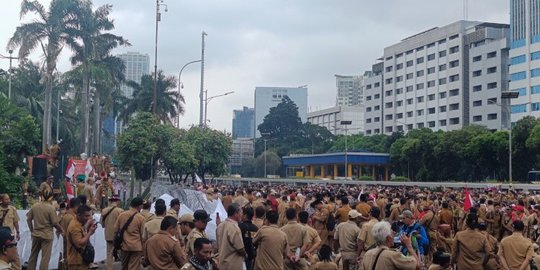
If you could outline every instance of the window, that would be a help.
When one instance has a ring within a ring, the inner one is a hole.
[[[456,34],[450,37],[449,36],[449,40],[452,40],[458,38],[459,34]]]
[[[396,100],[396,105],[397,107],[401,107],[403,105],[403,101],[402,100],[398,100],[397,102]]]
[[[453,46],[455,47],[451,47],[449,50],[450,55],[451,54],[459,52],[459,46]]]
[[[497,72],[497,67],[491,67],[487,69],[487,74],[491,74]]]
[[[413,53],[413,50],[410,50],[406,52],[406,55],[409,55]]]
[[[438,44],[442,44],[446,43],[446,39],[442,39],[438,41]]]
[[[413,77],[413,73],[410,73],[406,74],[406,79],[412,79]]]
[[[534,103],[531,103],[531,110],[534,111],[539,111],[540,109],[540,103],[538,102]]]
[[[417,123],[417,128],[424,128],[424,123]]]
[[[386,72],[391,72],[393,70],[393,66],[388,66],[385,68]]]
[[[422,57],[416,59],[416,64],[420,64],[424,62],[424,58]]]
[[[430,61],[434,60],[435,58],[435,53],[431,53],[433,54],[430,54],[427,56],[427,60]]]
[[[497,119],[497,113],[490,113],[492,114],[488,114],[487,117],[488,120],[493,120]]]
[[[488,83],[487,85],[487,89],[493,89],[497,88],[497,82],[491,82],[493,83]]]
[[[521,104],[519,105],[512,105],[511,108],[511,112],[514,113],[520,113],[527,112],[527,105],[525,104]]]
[[[372,99],[372,97],[371,96],[367,96],[366,99],[366,101],[371,101]]]
[[[413,117],[413,111],[408,111],[407,113],[407,117]]]
[[[431,101],[435,100],[435,94],[432,94],[428,95],[428,100]]]
[[[386,103],[385,104],[385,108],[392,108],[393,107],[393,103],[392,102],[388,102]]]
[[[372,130],[367,130],[366,133],[367,135],[371,135],[372,134]],[[371,122],[372,121],[368,122],[371,123]],[[369,120],[371,120],[370,118]]]
[[[389,78],[385,80],[386,85],[387,84],[389,84],[393,83],[393,78]]]
[[[385,132],[389,133],[392,132],[393,129],[392,126],[388,126],[386,127],[385,128]]]
[[[451,76],[450,75],[449,80],[450,82],[454,82],[459,80],[459,74],[456,74]]]
[[[429,123],[428,121],[428,126],[431,128],[435,127],[435,121],[430,121]]]
[[[374,97],[374,99],[379,99],[380,98],[380,94],[375,94]]]
[[[371,112],[372,110],[372,108],[370,107],[366,107],[366,112]]]
[[[440,106],[439,108],[439,112],[446,112],[447,110],[446,106]]]
[[[427,47],[428,48],[434,47],[435,46],[435,42],[428,44]]]
[[[447,54],[446,50],[442,51],[439,51],[438,56],[439,54],[439,58],[446,56]]]
[[[418,97],[417,98],[417,102],[420,103],[424,102],[424,97],[422,96]]]
[[[366,123],[371,123],[372,121],[372,119],[371,118],[367,118],[366,121]]]
[[[400,63],[396,65],[396,70],[401,70],[403,67],[403,63]]]
[[[425,48],[422,46],[417,48],[416,49],[417,53],[419,51],[421,51]]]
[[[376,111],[380,110],[380,105],[376,105],[374,108],[374,111]]]
[[[413,99],[411,98],[410,98],[406,100],[407,104],[407,105],[411,105],[413,103]]]
[[[458,110],[459,108],[459,103],[454,103],[449,105],[449,110],[451,111]]]
[[[439,81],[439,85],[443,85],[446,84],[447,80],[446,78],[440,78]]]
[[[385,115],[385,120],[392,120],[393,119],[393,115],[391,114],[387,115]]]
[[[447,125],[447,121],[445,120],[439,120],[439,126],[446,126]]]
[[[474,76],[472,77],[477,77],[482,75],[482,71],[480,70],[475,70],[477,71],[473,71],[472,75]]]
[[[413,124],[408,124],[407,126],[407,130],[409,130],[413,129]]]
[[[537,60],[540,59],[540,51],[535,52],[531,53],[531,61]]]
[[[530,90],[531,92],[531,94],[536,94],[540,93],[540,85],[535,85],[537,86],[532,86]],[[521,93],[520,94],[521,96]]]
[[[392,96],[393,92],[393,90],[388,90],[386,91],[385,92],[385,96],[388,96],[386,97],[391,96]]]
[[[398,58],[403,56],[403,53],[398,53],[400,54],[396,54],[395,58],[397,59]]]
[[[488,60],[490,58],[493,58],[497,56],[497,52],[495,51],[488,53],[487,56]]]
[[[374,87],[380,87],[380,83],[378,82],[374,84]]]
[[[487,104],[497,104],[497,98],[490,98],[487,100]]]
[[[459,95],[459,89],[453,89],[449,91],[449,95],[450,97]]]
[[[482,56],[480,55],[481,56],[477,56],[473,57],[473,62],[477,62],[482,60]]]
[[[372,88],[372,85],[370,84],[366,86],[366,90],[367,88],[368,90]]]
[[[403,88],[397,88],[396,91],[396,95],[404,93],[403,92]]]
[[[402,119],[403,117],[403,113],[400,113],[396,114],[396,119]]]
[[[406,92],[412,92],[413,91],[413,87],[411,86],[406,86]]]
[[[449,64],[450,68],[458,67],[459,65],[459,60],[453,60],[455,61],[451,61]]]
[[[430,74],[436,73],[435,72],[435,67],[431,67],[427,69],[427,73]]]
[[[428,114],[435,114],[436,110],[434,107],[433,108],[429,108],[428,110]]]
[[[429,88],[430,87],[434,87],[435,85],[435,80],[432,80],[427,82],[427,87]]]
[[[420,70],[416,72],[416,76],[419,77],[424,76],[424,70]]]
[[[406,67],[409,67],[413,66],[413,60],[410,60],[406,62]]]
[[[482,90],[482,85],[477,85],[473,86],[473,92],[477,92]]]
[[[527,62],[526,61],[526,56],[524,55],[518,55],[520,56],[512,57],[510,63],[511,61],[511,65],[515,65],[523,63]]]
[[[460,120],[459,122],[459,117],[455,117],[457,118],[451,118],[449,119],[450,123],[450,125],[455,125],[459,124]]]
[[[424,115],[424,110],[423,109],[419,109],[418,111],[417,109],[417,116],[421,116]]]
[[[380,129],[376,128],[378,129],[374,129],[373,133],[374,131],[374,134],[379,134],[380,133]]]
[[[477,101],[473,101],[473,107],[483,106],[482,105],[482,100],[475,100]]]
[[[447,69],[447,68],[446,64],[441,64],[443,65],[439,65],[439,71],[443,71]]]
[[[446,92],[443,92],[439,93],[439,98],[442,99],[446,98]]]
[[[514,91],[519,93],[519,96],[523,96],[527,94],[526,88],[521,88],[512,90],[510,91]],[[531,94],[533,94],[532,91],[532,87],[531,90]]]
[[[375,117],[374,120],[374,122],[380,122],[380,117]]]
[[[480,115],[475,115],[477,116],[473,116],[473,122],[478,122],[482,121],[482,116]]]
[[[416,90],[419,90],[424,89],[424,83],[420,83],[416,84]]]
[[[540,76],[540,68],[535,68],[537,69],[532,69],[531,72],[531,79],[532,77],[536,77]]]
[[[385,60],[389,60],[393,59],[393,56],[390,56],[385,59]]]
[[[403,76],[397,76],[396,78],[396,82],[400,82],[403,81]]]

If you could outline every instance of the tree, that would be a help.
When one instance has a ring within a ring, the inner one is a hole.
[[[537,152],[532,148],[527,147],[527,142],[532,134],[533,129],[540,121],[532,116],[526,116],[516,122],[515,126],[512,128],[513,168],[513,179],[522,180],[526,180],[528,171],[532,170],[537,164],[536,155],[537,157]],[[530,139],[529,146],[536,146],[533,142],[534,139]],[[533,136],[537,135],[535,132]]]
[[[195,156],[197,160],[197,169],[196,173],[205,180],[205,175],[208,174],[215,176],[219,176],[223,174],[227,171],[227,166],[232,150],[232,143],[230,135],[219,131],[206,128],[192,127],[187,132],[186,140],[192,144],[195,148]]]
[[[64,45],[70,38],[66,31],[66,27],[70,27],[74,22],[74,18],[73,13],[76,9],[75,1],[69,0],[52,0],[48,10],[37,1],[23,0],[21,4],[21,9],[20,14],[21,18],[30,13],[37,15],[36,19],[18,26],[13,36],[8,43],[8,48],[11,49],[19,48],[18,57],[24,62],[28,55],[39,45],[42,50],[45,63],[44,65],[46,70],[44,79],[45,85],[44,106],[42,132],[42,151],[51,141],[51,136],[52,118],[51,114],[53,90],[53,75],[56,69],[56,65],[58,57]]]
[[[335,139],[335,137],[327,128],[316,125],[311,124],[310,122],[307,122],[302,125],[300,132],[300,136],[302,140],[299,145],[300,149],[292,150],[296,153],[313,154],[325,153],[331,146]]]
[[[179,183],[182,179],[184,182],[191,173],[197,170],[198,161],[195,157],[195,147],[191,142],[187,140],[187,131],[177,129],[171,125],[164,125],[163,133],[164,141],[160,148],[161,156],[161,164],[169,176],[171,183]],[[184,180],[181,176],[185,176]]]
[[[279,104],[275,107],[270,108],[269,113],[265,116],[263,121],[257,128],[261,134],[269,134],[268,136],[272,138],[283,139],[299,135],[298,131],[302,128],[302,123],[298,113],[298,107],[288,96],[284,96]]]

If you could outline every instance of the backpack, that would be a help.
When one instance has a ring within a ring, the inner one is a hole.
[[[80,252],[82,257],[83,263],[88,265],[89,264],[93,263],[95,258],[95,250],[93,245],[92,245],[89,240],[88,242],[84,249],[78,251]]]
[[[335,217],[333,213],[330,213],[327,220],[326,224],[326,228],[329,232],[330,231],[334,230],[336,225],[336,221]]]
[[[115,251],[116,250],[121,250],[122,246],[123,239],[123,235],[125,231],[132,221],[135,215],[139,213],[137,212],[131,216],[120,230],[115,233],[113,243]]]

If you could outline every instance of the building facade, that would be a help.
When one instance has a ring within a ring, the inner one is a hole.
[[[518,98],[511,101],[511,113],[512,123],[526,116],[540,117],[540,0],[510,0],[510,45],[509,60],[510,64],[509,69],[509,90],[519,92]]]
[[[363,90],[362,86],[363,76],[344,76],[335,74],[337,91],[336,98],[336,106],[361,106],[363,103]]]
[[[344,135],[346,129],[348,135],[357,134],[364,134],[364,120],[364,108],[361,106],[337,106],[326,109],[310,112],[307,115],[307,122],[316,125],[327,128],[333,135]],[[341,121],[351,121],[351,124],[346,126],[341,125]]]
[[[254,108],[249,108],[244,106],[242,110],[233,110],[232,131],[232,139],[243,138],[254,138],[255,126],[254,128],[255,122],[254,116],[255,114]]]
[[[257,128],[263,121],[265,116],[270,112],[270,108],[277,106],[281,102],[283,97],[287,96],[297,105],[299,116],[302,122],[306,122],[307,118],[307,109],[308,91],[307,87],[297,87],[293,88],[285,87],[256,87],[255,92],[255,118],[254,133],[257,138],[261,136]]]
[[[149,55],[136,52],[127,52],[127,53],[116,55],[125,62],[125,73],[126,81],[134,81],[140,84],[142,75],[149,74]],[[121,88],[122,92],[126,97],[131,98],[133,94],[133,89],[126,85],[122,85]]]
[[[254,157],[254,140],[247,138],[239,138],[237,139],[233,139],[232,148],[232,153],[230,159],[230,165],[229,163],[231,174],[238,174],[243,164],[249,159]]]

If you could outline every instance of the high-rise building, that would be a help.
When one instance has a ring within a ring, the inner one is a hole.
[[[364,134],[364,116],[363,118],[364,110],[363,106],[337,106],[321,110],[309,112],[307,115],[307,121],[312,124],[327,128],[333,135],[356,134]],[[350,124],[345,126],[341,125],[342,121],[350,121]]]
[[[344,76],[335,74],[337,91],[336,100],[336,106],[358,106],[363,104],[363,91],[362,86],[363,76]]]
[[[116,55],[125,62],[125,73],[126,81],[134,81],[140,84],[142,75],[149,74],[149,55],[136,52],[127,52],[127,53]],[[122,85],[121,89],[123,93],[126,97],[131,98],[134,90],[126,85]]]
[[[254,138],[254,134],[255,130],[254,126],[255,124],[255,120],[254,118],[255,112],[253,108],[249,108],[244,106],[242,110],[233,110],[232,131],[232,139],[243,138]]]
[[[240,169],[245,162],[250,159],[254,157],[254,140],[249,138],[240,138],[236,139],[233,139],[232,144],[232,153],[230,159],[230,170],[231,174],[238,174]]]
[[[256,137],[260,137],[260,134],[257,128],[263,121],[265,116],[270,112],[270,108],[277,106],[286,95],[297,105],[299,116],[302,122],[306,122],[307,116],[307,107],[308,89],[305,87],[297,87],[293,88],[287,87],[256,87],[255,92],[255,118],[254,133]]]
[[[531,115],[535,117],[540,117],[540,0],[510,0],[510,27],[509,78],[509,90],[519,92],[518,98],[511,101],[511,114],[512,122],[515,122],[524,117]]]
[[[500,95],[505,88],[507,77],[506,61],[508,25],[468,21],[459,21],[443,27],[436,27],[404,39],[400,42],[384,49],[384,55],[380,63],[374,65],[372,72],[364,78],[365,114],[365,134],[390,134],[396,131],[406,131],[416,128],[427,128],[446,131],[459,129],[472,123],[487,126],[491,129],[501,129],[502,110]],[[484,61],[474,61],[479,58]],[[475,105],[470,103],[476,101]]]

